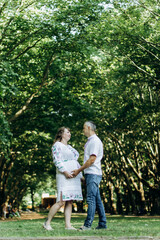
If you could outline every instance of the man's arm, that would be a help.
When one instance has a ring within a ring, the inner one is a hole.
[[[72,173],[72,176],[76,177],[80,172],[89,167],[95,162],[96,158],[96,156],[95,155],[91,155],[89,159],[78,169],[74,170],[70,173]]]

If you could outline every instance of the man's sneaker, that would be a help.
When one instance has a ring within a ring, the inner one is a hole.
[[[46,221],[43,225],[44,228],[49,231],[53,230],[53,229],[50,225],[46,225]]]
[[[107,226],[97,226],[96,229],[107,229]]]
[[[91,227],[82,226],[82,228],[81,226],[79,230],[83,230],[81,231],[86,230],[91,230]]]

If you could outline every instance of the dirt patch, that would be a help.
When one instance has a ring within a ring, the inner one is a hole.
[[[20,218],[16,217],[11,218],[7,219],[5,219],[5,221],[20,220],[20,219],[23,220],[27,220],[42,219],[46,218],[46,217],[45,213],[44,215],[37,212],[31,211],[25,211],[27,212],[23,212],[22,211],[21,216]],[[158,216],[146,216],[148,215],[141,216],[127,215],[122,217],[129,217],[127,218],[132,217],[147,218],[160,218],[160,216],[156,215]],[[84,213],[78,213],[78,215],[84,215]],[[114,215],[114,217],[120,217],[120,215]],[[72,213],[73,216],[77,214],[76,213]],[[4,219],[0,219],[0,221],[4,221]],[[86,216],[86,213],[85,214]]]
[[[22,212],[20,217],[13,216],[12,218],[10,217],[6,219],[0,219],[0,221],[6,221],[21,220],[29,220],[40,219],[44,219],[45,217],[45,216],[36,212],[28,211],[24,212]]]
[[[31,219],[29,220],[38,219],[42,219],[46,217],[44,216],[43,215],[36,212],[28,211],[30,212],[25,212],[21,213],[21,219],[24,220]]]

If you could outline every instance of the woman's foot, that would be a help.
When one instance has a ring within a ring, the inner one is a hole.
[[[54,229],[49,225],[46,224],[46,221],[43,225],[44,228],[49,231],[52,230]]]
[[[65,227],[66,230],[78,230],[72,226],[70,227]]]

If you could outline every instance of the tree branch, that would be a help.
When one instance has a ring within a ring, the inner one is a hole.
[[[33,45],[29,46],[15,57],[15,58],[12,59],[15,60],[17,59],[25,53],[30,49],[34,47],[40,40],[41,42],[41,39],[38,39]]]
[[[160,45],[158,43],[154,43],[146,40],[144,37],[140,37],[140,39],[141,39],[146,42],[146,43],[150,45],[160,52],[160,49],[156,47],[160,47]]]
[[[52,63],[55,59],[57,57],[53,57],[53,55],[52,55],[48,62],[47,63],[47,64],[43,72],[43,75],[41,84],[35,93],[32,94],[21,109],[17,112],[16,112],[14,116],[9,119],[9,123],[17,119],[20,115],[24,113],[24,112],[28,107],[32,100],[36,95],[42,88],[45,84],[46,86],[45,81],[46,79],[48,74],[49,68]]]
[[[154,187],[153,185],[149,183],[141,176],[133,165],[131,161],[126,155],[123,151],[121,144],[121,143],[118,139],[113,136],[115,135],[112,135],[115,140],[116,140],[119,153],[121,157],[121,158],[126,166],[127,166],[128,163],[129,167],[131,167],[131,168],[133,172],[137,177],[140,182],[145,183],[143,184],[150,188],[153,189]]]
[[[25,9],[32,5],[32,4],[36,2],[35,0],[33,1],[27,5],[25,6],[20,10],[21,4],[22,6],[22,1],[20,2],[20,6],[18,8],[15,12],[14,16],[12,16],[6,24],[6,26],[5,26],[1,35],[0,43],[1,43],[3,39],[6,35],[7,28],[8,28],[11,23],[14,19],[17,12],[21,12]],[[5,7],[7,3],[4,3],[5,5]],[[2,6],[3,8],[4,5]],[[1,9],[2,10],[2,7]]]
[[[20,11],[21,12],[25,9],[37,2],[38,1],[34,0],[32,2],[23,7]]]
[[[10,52],[13,52],[15,48],[24,42],[25,40],[34,35],[40,31],[40,30],[41,29],[37,30],[34,32],[28,35],[23,38],[16,44],[15,45],[12,49],[10,49],[8,53],[5,55],[8,56],[12,53]]]
[[[158,13],[154,12],[145,6],[144,3],[137,2],[138,4],[151,13],[153,16],[160,17],[160,15]]]
[[[136,68],[142,72],[143,72],[147,75],[151,77],[153,79],[158,82],[160,82],[160,81],[151,75],[143,69],[136,64],[128,55],[127,57]]]
[[[155,54],[148,50],[140,44],[135,44],[138,46],[142,49],[144,50],[153,56],[159,61],[160,61],[160,60]]]

